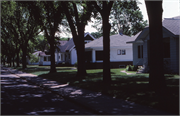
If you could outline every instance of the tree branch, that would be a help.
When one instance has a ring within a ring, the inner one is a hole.
[[[76,22],[76,26],[80,27],[79,26],[80,22],[79,21],[78,13],[76,4],[73,2],[72,2],[74,10],[75,18]]]
[[[102,9],[98,6],[96,1],[92,1],[92,5],[93,3],[98,12],[100,12],[101,15],[103,13]]]

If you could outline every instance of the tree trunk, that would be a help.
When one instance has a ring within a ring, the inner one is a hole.
[[[18,48],[16,43],[16,53],[15,51],[16,59],[16,67],[19,67],[19,55],[20,47]]]
[[[3,64],[5,67],[5,56],[3,56]]]
[[[55,61],[55,52],[54,41],[54,37],[51,37],[50,42],[50,52],[51,56],[50,60],[51,60],[50,73],[52,73],[56,72]]]
[[[15,67],[14,59],[14,55],[13,58],[13,67]]]
[[[109,14],[108,16],[105,12],[103,16],[102,15],[103,21],[103,82],[106,84],[110,84],[111,80],[110,67],[110,31],[111,25],[109,23]]]
[[[16,53],[17,58],[16,59],[16,66],[19,67],[20,66],[19,63],[19,53],[20,49],[18,49]]]
[[[150,60],[149,64],[150,68],[149,79],[149,84],[150,88],[156,91],[157,93],[162,92],[165,88],[166,87],[164,74],[163,70],[163,43],[162,26],[162,1],[145,1],[147,9],[149,20],[149,27],[150,45],[150,55],[149,60]]]
[[[77,69],[78,67],[77,74],[77,78],[81,80],[81,79],[87,75],[86,71],[85,62],[85,52],[84,37],[84,28],[78,30],[81,30],[79,31],[79,35],[77,39],[75,39],[80,41],[76,42],[77,57],[78,66]]]
[[[12,65],[11,61],[11,57],[9,57],[9,64],[10,68]]]
[[[27,46],[24,46],[22,50],[23,54],[22,59],[22,67],[23,69],[27,68],[26,62],[26,58]]]

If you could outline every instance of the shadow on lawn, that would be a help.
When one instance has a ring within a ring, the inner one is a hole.
[[[140,75],[129,77],[131,76],[122,76],[118,75],[120,76],[114,76],[110,87],[109,86],[107,90],[104,90],[103,83],[102,79],[96,80],[91,79],[93,80],[84,81],[80,83],[70,83],[73,85],[83,88],[95,91],[100,92],[104,94],[109,95],[113,97],[122,99],[126,100],[140,104],[149,106],[161,110],[170,112],[175,114],[179,114],[179,79],[169,79],[166,81],[167,85],[167,92],[165,96],[158,96],[158,95],[154,93],[156,92],[149,89],[148,83],[148,78],[144,76],[138,76]]]
[[[149,79],[147,75],[115,75],[115,73],[111,72],[112,78],[111,86],[105,91],[104,89],[104,85],[102,80],[103,74],[103,72],[88,73],[88,77],[87,75],[81,82],[75,80],[76,75],[76,71],[72,71],[63,71],[51,74],[45,74],[39,75],[39,76],[57,81],[61,83],[70,83],[70,85],[72,85],[91,90],[95,91],[118,98],[130,101],[140,104],[145,105],[165,111],[172,112],[170,113],[178,114],[179,112],[179,79],[175,79],[171,77],[173,77],[173,75],[165,75],[167,86],[167,94],[163,96],[159,96],[153,91],[148,88]]]

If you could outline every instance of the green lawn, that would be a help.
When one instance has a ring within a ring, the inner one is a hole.
[[[166,81],[167,85],[167,95],[166,95],[162,97],[156,95],[154,91],[151,91],[148,87],[148,80],[149,74],[136,74],[135,71],[128,71],[128,73],[133,73],[132,75],[128,75],[120,71],[125,70],[125,68],[117,69],[111,69],[111,73],[112,81],[111,86],[105,91],[103,87],[102,76],[103,78],[103,70],[101,69],[95,69],[87,70],[87,74],[89,74],[81,81],[83,82],[76,81],[74,80],[76,75],[77,70],[72,67],[56,67],[58,73],[54,73],[50,74],[49,73],[50,66],[46,66],[28,65],[27,69],[23,71],[37,75],[41,77],[47,78],[58,81],[62,83],[68,83],[71,85],[77,86],[83,88],[95,91],[102,92],[113,97],[122,99],[134,102],[140,104],[148,106],[162,110],[174,113],[175,114],[179,114],[179,75],[165,74]]]

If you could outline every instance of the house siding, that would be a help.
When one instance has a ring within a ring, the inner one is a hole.
[[[179,39],[177,38],[172,38],[171,36],[170,41],[170,59],[171,71],[174,73],[178,73],[179,71]]]
[[[145,68],[148,64],[148,44],[149,36],[147,36],[147,40],[144,41],[143,46],[143,66],[145,66]]]
[[[143,65],[143,58],[138,58],[138,45],[143,45],[143,43],[133,43],[133,65]],[[144,51],[144,46],[143,46],[143,55],[144,55],[144,52],[146,52]],[[143,56],[144,57],[144,56]]]
[[[74,65],[77,61],[77,54],[75,49],[72,49],[71,53],[70,51],[70,60],[71,58],[70,63],[72,65]]]
[[[110,61],[114,62],[115,61],[119,61],[117,62],[122,61],[133,61],[133,59],[132,55],[133,57],[132,48],[126,48],[122,49],[124,48],[120,48],[118,49],[110,49]],[[126,51],[125,55],[118,55],[117,52],[119,50],[125,50]]]

